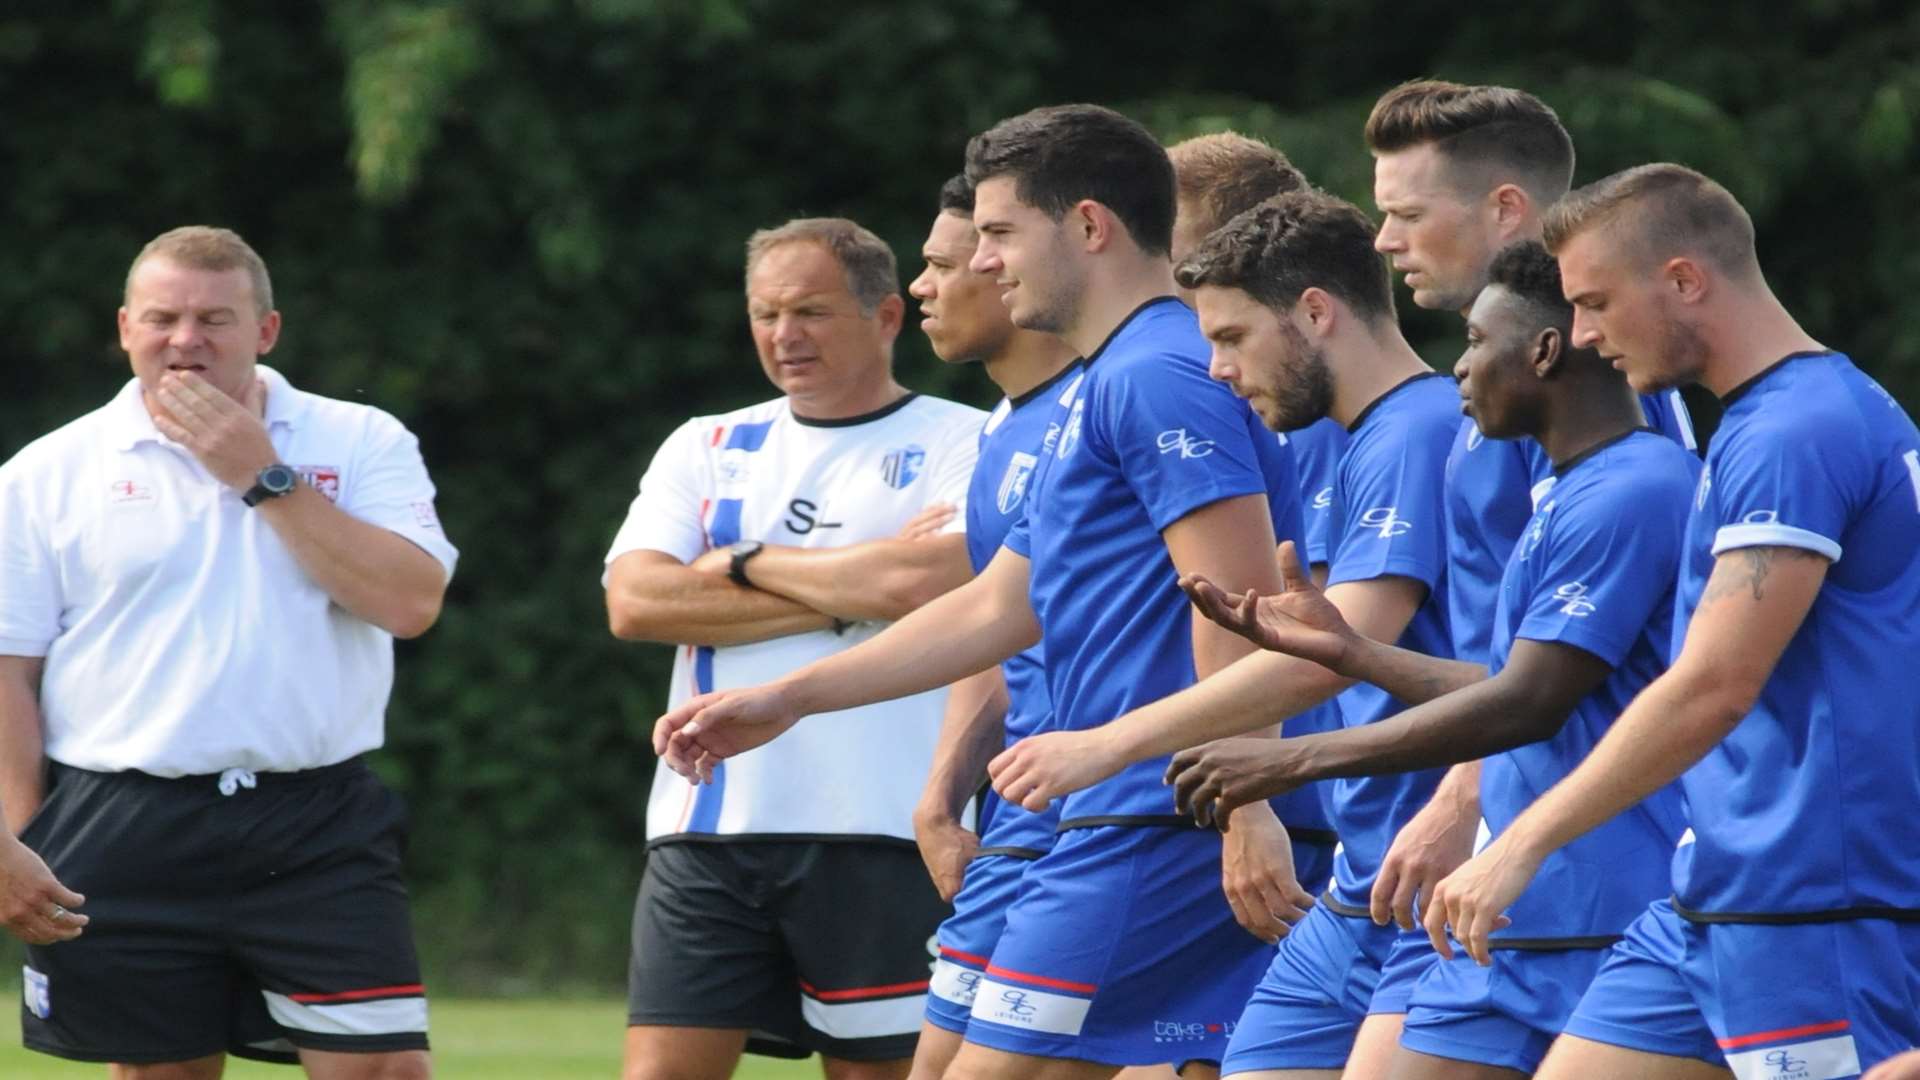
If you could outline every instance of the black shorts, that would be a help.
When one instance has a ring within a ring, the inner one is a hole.
[[[154,1063],[188,1060],[222,1052],[263,1060],[293,1061],[299,1048],[356,1053],[426,1049],[426,1008],[400,868],[406,825],[402,802],[358,759],[312,771],[228,778],[229,796],[215,775],[164,779],[137,772],[97,773],[53,764],[47,798],[22,835],[64,884],[85,895],[90,924],[78,940],[28,949],[27,994],[22,1006],[24,1042],[31,1049],[83,1061]]]
[[[676,841],[657,845],[649,854],[634,913],[629,981],[629,1024],[747,1029],[750,1052],[798,1058],[816,1052],[853,1061],[911,1058],[922,1021],[934,954],[933,935],[950,908],[942,902],[913,846],[879,841],[760,840]]]

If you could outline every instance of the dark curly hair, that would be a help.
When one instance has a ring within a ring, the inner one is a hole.
[[[1307,288],[1318,287],[1336,296],[1368,321],[1394,317],[1394,306],[1385,259],[1373,249],[1375,227],[1367,215],[1354,205],[1326,193],[1309,190],[1282,194],[1243,212],[1212,234],[1176,270],[1176,280],[1188,290],[1208,286],[1239,288],[1263,304],[1278,311],[1290,310]]]
[[[1113,110],[1097,105],[1075,104],[1039,108],[1002,121],[970,140],[966,150],[966,179],[975,186],[1002,175],[1013,178],[1018,200],[1040,210],[1057,223],[1075,203],[1089,198],[1108,208],[1127,230],[1136,246],[1148,255],[1168,255],[1175,212],[1175,178],[1166,151],[1144,126]]]

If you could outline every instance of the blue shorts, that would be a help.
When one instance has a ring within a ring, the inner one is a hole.
[[[1570,1035],[1652,1053],[1701,1058],[1730,1068],[1738,1080],[1777,1080],[1783,1075],[1815,1080],[1845,1080],[1889,1056],[1920,1044],[1920,925],[1872,919],[1781,925],[1691,923],[1679,916],[1665,900],[1654,903],[1609,955],[1565,1028]]]
[[[1423,928],[1410,931],[1399,931],[1382,969],[1367,1010],[1369,1014],[1406,1014],[1416,985],[1429,969],[1441,960]]]
[[[1323,901],[1283,940],[1278,953],[1239,1018],[1222,1064],[1222,1075],[1268,1069],[1339,1069],[1345,1064],[1372,999],[1381,970],[1402,932],[1395,926],[1379,927],[1367,919],[1336,914]]]
[[[1491,954],[1492,965],[1484,968],[1458,948],[1452,960],[1443,960],[1427,946],[1434,961],[1414,987],[1400,1041],[1402,1047],[1430,1056],[1497,1066],[1529,1074],[1536,1071],[1551,1042],[1563,1029],[1609,951],[1601,947],[1554,950],[1495,949]]]
[[[1035,860],[1005,855],[986,855],[975,858],[967,865],[962,887],[953,899],[953,914],[940,925],[936,937],[938,955],[934,964],[925,1013],[927,1022],[945,1030],[965,1034],[976,990],[1003,931],[1007,910],[1017,895],[1023,875]]]
[[[1188,828],[1106,826],[1065,830],[1045,857],[1030,863],[974,1000],[966,1041],[1013,1053],[1124,1065],[1219,1061],[1242,1007],[1274,950],[1238,926],[1219,887],[1221,838],[1213,831]]]

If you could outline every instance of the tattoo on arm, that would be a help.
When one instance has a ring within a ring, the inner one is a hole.
[[[1702,604],[1718,600],[1742,591],[1750,591],[1753,600],[1758,601],[1764,598],[1764,584],[1776,559],[1798,560],[1824,558],[1819,554],[1802,548],[1773,546],[1742,548],[1737,552],[1743,564],[1743,570],[1722,575],[1716,569],[1701,600]]]

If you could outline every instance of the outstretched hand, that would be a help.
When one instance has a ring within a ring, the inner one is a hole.
[[[714,764],[767,743],[793,726],[800,718],[779,691],[767,686],[698,695],[657,719],[653,735],[654,750],[672,770],[694,782],[711,782]]]
[[[1254,590],[1230,594],[1199,574],[1185,574],[1178,584],[1203,616],[1266,650],[1289,654],[1336,670],[1357,635],[1306,572],[1291,541],[1286,541],[1277,550],[1284,591],[1272,596],[1259,596]]]
[[[1245,737],[1224,739],[1175,753],[1164,775],[1164,782],[1175,787],[1175,807],[1181,814],[1191,814],[1198,826],[1217,825],[1223,832],[1228,830],[1228,816],[1241,807],[1287,793],[1303,783],[1292,776],[1293,748],[1283,739]]]

